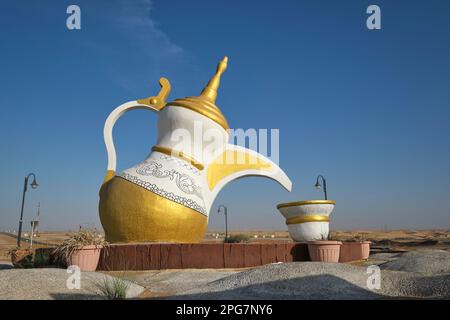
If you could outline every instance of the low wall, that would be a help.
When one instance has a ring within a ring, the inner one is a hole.
[[[102,250],[99,264],[97,270],[111,271],[126,270],[149,270],[195,268],[241,268],[258,266],[277,262],[310,261],[306,244],[288,243],[274,243],[254,244],[256,243],[244,244],[206,243],[198,244],[170,244],[166,243],[132,244],[114,244],[109,246],[106,250]]]

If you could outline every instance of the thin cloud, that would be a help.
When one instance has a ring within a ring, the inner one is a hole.
[[[93,57],[98,68],[109,74],[109,78],[131,93],[135,92],[137,83],[145,83],[152,79],[157,79],[168,70],[184,65],[186,58],[186,52],[178,45],[171,40],[167,34],[160,29],[154,16],[157,16],[151,0],[138,0],[134,1],[117,0],[108,2],[108,7],[102,7],[99,3],[91,2],[86,5],[81,5],[82,12],[96,19],[82,23],[82,29],[89,33],[89,37],[85,41],[85,45],[94,53]]]
[[[153,55],[167,55],[167,54],[176,56],[182,54],[183,51],[181,47],[171,41],[167,35],[157,27],[157,23],[152,19],[153,5],[152,0],[127,1],[123,0],[119,2],[120,8],[120,13],[117,18],[117,23],[121,24],[127,34],[130,35],[130,41]]]

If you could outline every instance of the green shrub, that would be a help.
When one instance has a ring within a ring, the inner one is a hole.
[[[42,250],[36,250],[34,254],[33,265],[35,268],[46,267],[50,266],[51,265],[50,261],[50,257],[49,253]]]
[[[227,238],[224,239],[224,243],[247,243],[249,240],[249,236],[248,236],[244,234],[239,234],[235,235],[232,235]]]
[[[102,282],[98,283],[97,286],[100,291],[107,299],[112,300],[122,300],[126,298],[126,293],[129,286],[129,282],[121,278],[115,277],[105,277]]]

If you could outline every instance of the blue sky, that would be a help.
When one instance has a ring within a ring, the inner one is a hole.
[[[215,213],[220,203],[228,205],[230,228],[235,229],[285,229],[284,220],[275,208],[280,202],[322,198],[322,193],[313,188],[317,173],[327,177],[330,198],[338,202],[332,217],[332,227],[339,229],[368,228],[450,228],[450,143],[450,46],[449,1],[174,1],[70,1],[48,0],[44,1],[2,1],[0,8],[0,153],[0,229],[17,228],[24,175],[31,171],[36,172],[40,187],[27,193],[25,219],[26,227],[41,201],[42,229],[75,229],[80,224],[98,227],[98,193],[106,168],[106,153],[101,129],[107,116],[120,103],[156,94],[159,76],[168,76],[172,85],[171,99],[198,94],[212,74],[218,61],[225,55],[229,56],[229,66],[223,77],[217,103],[233,128],[280,128],[280,165],[294,182],[290,194],[273,182],[259,178],[242,179],[225,187],[214,204],[210,218],[210,229],[223,228],[223,217]],[[145,111],[133,111],[117,122],[114,133],[118,156],[118,169],[125,169],[144,159],[155,140],[156,116]],[[366,27],[366,8],[371,4],[380,5],[382,17],[382,30],[369,31]],[[66,9],[71,3],[81,6],[81,30],[67,30]]]

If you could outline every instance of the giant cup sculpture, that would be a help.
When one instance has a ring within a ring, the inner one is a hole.
[[[332,200],[304,200],[306,201],[301,201],[277,204],[277,207],[280,212],[285,218],[289,233],[293,240],[299,242],[304,242],[316,240],[326,240],[329,235],[329,227],[330,215],[335,206],[336,202]]]
[[[161,242],[194,243],[202,241],[207,228],[209,211],[215,198],[220,190],[231,181],[244,176],[256,175],[271,178],[290,191],[292,183],[283,171],[274,163],[257,152],[238,146],[227,143],[229,136],[229,127],[227,121],[215,103],[221,75],[226,69],[228,60],[226,56],[218,65],[216,72],[199,96],[177,99],[171,102],[166,102],[171,88],[168,79],[160,78],[161,89],[158,95],[143,99],[126,102],[118,107],[108,116],[104,128],[104,137],[108,158],[107,172],[100,190],[99,211],[107,242]],[[126,112],[134,109],[143,109],[152,111],[158,114],[158,130],[157,143],[152,148],[151,154],[142,162],[116,175],[116,155],[112,135],[112,130],[117,120]],[[204,143],[213,139],[214,143]]]

